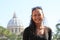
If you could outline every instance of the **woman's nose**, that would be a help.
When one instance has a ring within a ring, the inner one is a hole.
[[[36,18],[39,18],[41,16],[37,15],[36,14]]]

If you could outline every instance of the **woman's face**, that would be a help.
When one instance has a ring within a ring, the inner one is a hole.
[[[32,14],[32,18],[35,23],[41,23],[44,17],[43,13],[41,9],[37,9],[33,11]]]

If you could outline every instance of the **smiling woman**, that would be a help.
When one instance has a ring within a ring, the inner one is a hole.
[[[37,9],[33,11],[32,14],[32,18],[34,22],[39,24],[40,23],[42,22],[44,16],[42,10],[41,9]]]
[[[52,30],[46,26],[44,26],[43,22],[44,16],[43,11],[41,7],[34,7],[32,10],[32,14],[30,23],[29,27],[26,28],[23,33],[23,40],[51,40],[52,34]]]

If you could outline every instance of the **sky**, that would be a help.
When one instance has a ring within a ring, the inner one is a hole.
[[[56,24],[60,22],[60,0],[24,0],[26,1],[22,0],[0,0],[0,26],[2,26],[6,28],[8,23],[10,19],[12,19],[14,13],[16,13],[16,16],[20,19],[21,25],[22,23],[24,27],[27,27],[29,25],[31,16],[31,11],[33,7],[40,6],[43,8],[43,12],[45,17],[45,21],[46,21],[45,25],[49,26],[52,30],[54,33],[56,30]]]

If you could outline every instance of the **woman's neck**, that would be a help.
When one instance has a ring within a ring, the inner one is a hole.
[[[38,24],[37,22],[36,27],[38,29],[39,29],[44,26],[42,25],[44,24],[40,23]]]

